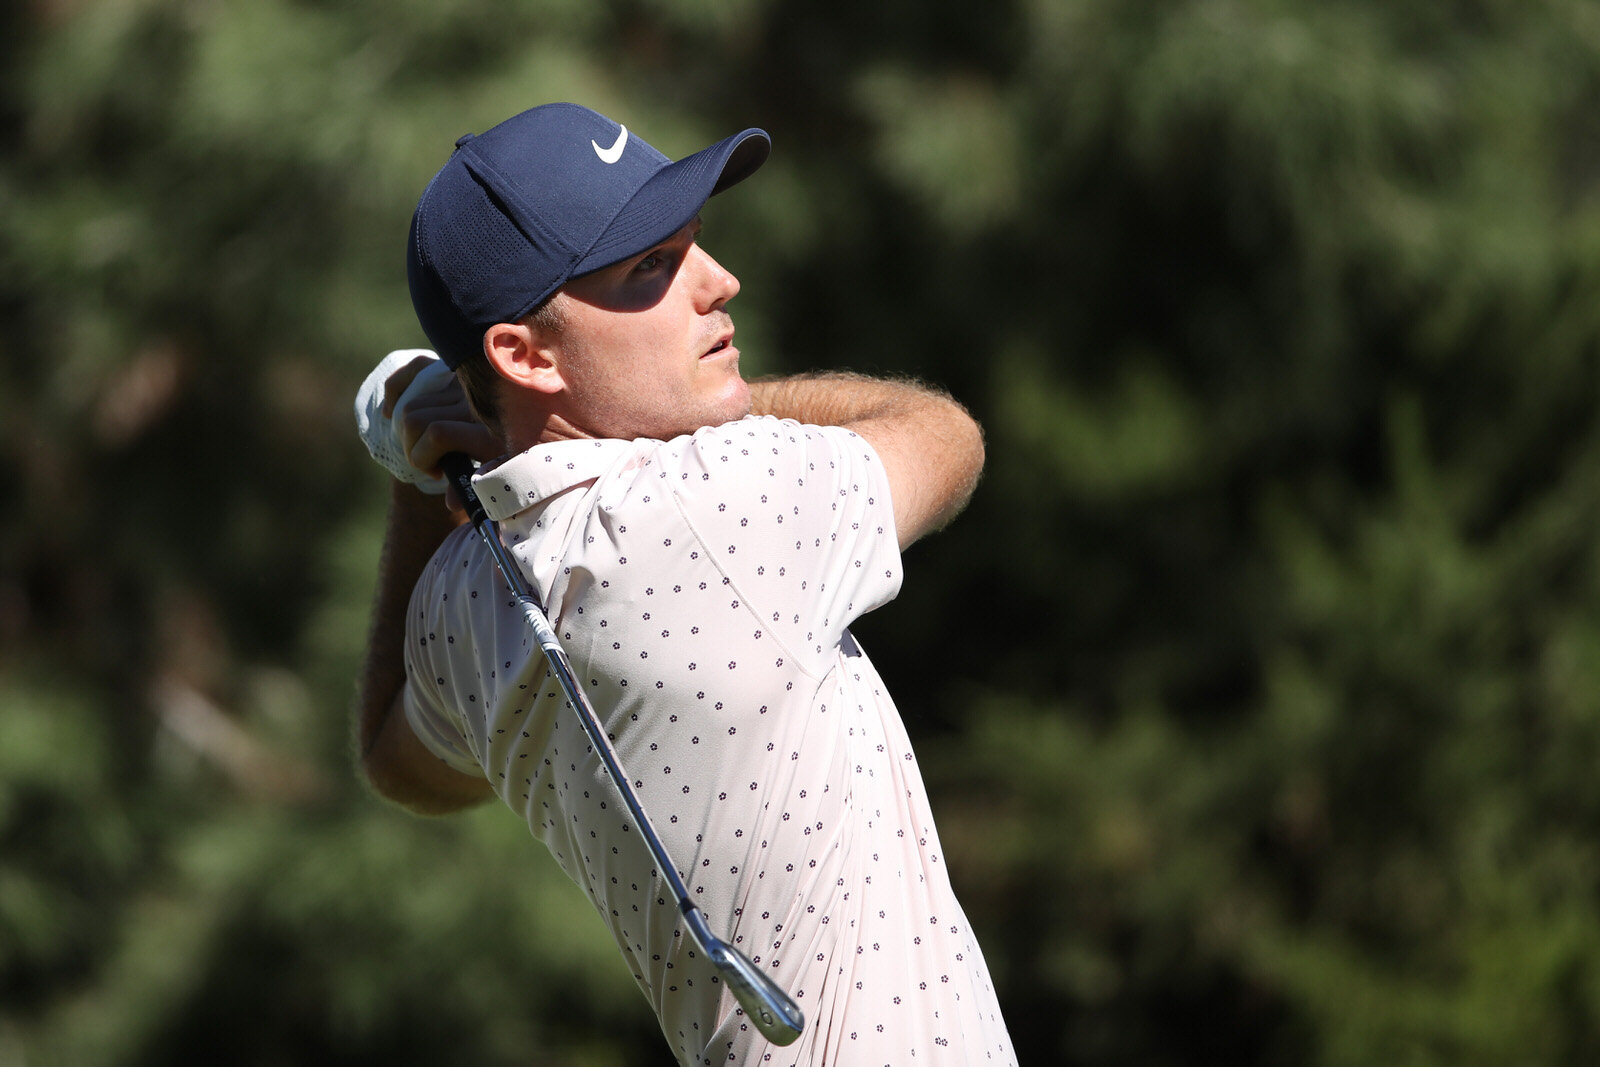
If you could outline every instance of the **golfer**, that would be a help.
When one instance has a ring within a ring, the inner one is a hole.
[[[912,746],[885,685],[847,627],[898,593],[903,549],[963,508],[983,465],[982,433],[958,403],[922,385],[835,374],[746,382],[728,308],[740,285],[697,241],[706,199],[753,174],[770,152],[766,133],[749,129],[674,163],[621,124],[575,104],[549,104],[463,139],[418,202],[408,243],[408,277],[418,319],[449,375],[426,352],[396,362],[386,375],[380,417],[390,417],[409,467],[396,469],[360,702],[358,734],[363,771],[379,793],[419,813],[446,813],[495,796],[519,814],[596,906],[682,1064],[1012,1064],[1015,1057],[983,956],[953,891]],[[482,461],[473,486],[554,626],[640,800],[709,922],[793,997],[807,1017],[802,1036],[787,1048],[767,1043],[697,951],[609,779],[479,540],[424,476],[454,451]]]

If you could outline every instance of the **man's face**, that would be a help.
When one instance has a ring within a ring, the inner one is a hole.
[[[750,412],[750,393],[738,370],[739,351],[732,344],[734,328],[725,306],[739,290],[739,282],[695,242],[700,226],[698,218],[663,243],[638,256],[568,282],[557,296],[561,326],[551,348],[566,389],[559,401],[562,416],[577,430],[595,437],[664,439],[743,417]]]

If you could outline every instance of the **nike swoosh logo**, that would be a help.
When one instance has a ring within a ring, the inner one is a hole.
[[[603,149],[592,139],[591,144],[600,160],[607,164],[615,164],[621,158],[628,136],[626,126],[620,126],[620,132],[615,143],[609,148]]]

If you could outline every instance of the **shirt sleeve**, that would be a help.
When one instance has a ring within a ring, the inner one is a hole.
[[[902,571],[887,475],[883,463],[866,440],[844,428],[813,426],[767,416],[700,431],[684,442],[676,501],[703,549],[763,623],[800,656],[828,657],[854,619],[892,600],[900,589]]]
[[[444,542],[415,584],[408,609],[405,662],[407,680],[401,694],[407,722],[422,745],[452,768],[465,774],[482,775],[485,769],[473,752],[458,714],[454,712],[446,698],[455,695],[449,681],[463,666],[451,661],[456,632],[463,629],[467,622],[449,608],[449,590],[441,587],[442,577],[463,545],[460,529]],[[468,665],[467,677],[473,678],[477,672]]]
[[[460,740],[460,732],[449,723],[448,718],[423,698],[417,687],[408,682],[403,692],[403,706],[407,722],[421,743],[453,769],[469,775],[482,775],[483,769]]]

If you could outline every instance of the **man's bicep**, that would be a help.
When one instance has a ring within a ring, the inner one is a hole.
[[[403,693],[397,695],[369,750],[362,755],[363,770],[378,794],[418,814],[445,814],[480,803],[493,795],[490,785],[482,775],[465,773],[454,768],[424,745],[411,726],[405,711]]]

